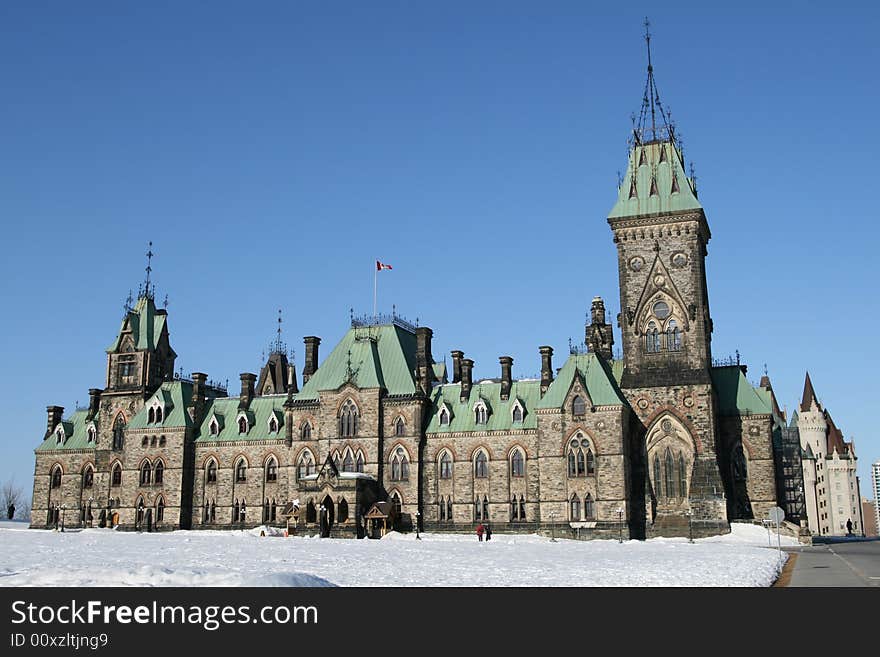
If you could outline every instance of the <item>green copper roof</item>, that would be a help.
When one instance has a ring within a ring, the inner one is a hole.
[[[240,434],[238,423],[240,398],[219,398],[209,401],[204,419],[198,431],[196,443],[249,440],[269,440],[283,438],[287,435],[284,426],[284,404],[287,399],[287,395],[254,396],[246,415],[250,427],[247,434]],[[216,414],[220,428],[218,435],[211,435],[210,426],[212,419]],[[273,433],[269,432],[269,419],[274,415],[278,422],[278,431]]]
[[[87,449],[94,449],[96,444],[88,442],[88,426],[93,423],[87,420],[88,409],[82,409],[74,412],[72,416],[61,423],[64,428],[65,434],[65,439],[61,445],[57,445],[57,434],[54,430],[45,441],[37,447],[36,451]]]
[[[135,350],[153,350],[157,348],[158,341],[166,324],[167,315],[164,310],[157,310],[152,298],[144,296],[139,298],[135,306],[122,322],[119,333],[114,341],[107,349],[107,353],[115,352],[119,347],[128,321],[135,345]]]
[[[561,408],[578,372],[583,379],[592,403],[597,406],[608,405],[623,405],[627,403],[617,384],[611,368],[605,361],[593,353],[571,355],[559,372],[538,405],[537,408]]]
[[[472,386],[469,397],[465,403],[460,402],[461,387],[460,383],[435,386],[432,392],[432,414],[426,433],[435,433],[474,431],[508,431],[512,429],[535,429],[537,425],[534,411],[540,399],[540,381],[516,381],[511,384],[509,399],[501,401],[501,382],[476,383]],[[477,424],[474,407],[481,398],[487,404],[488,416],[486,424]],[[513,423],[513,409],[518,400],[525,410],[523,422]],[[440,408],[445,404],[451,413],[450,425],[441,425],[439,421]]]
[[[680,152],[668,141],[656,141],[634,147],[630,153],[627,171],[619,190],[619,198],[609,214],[609,219],[627,217],[702,209],[691,182],[685,174],[683,160]]]
[[[624,371],[625,363],[623,360],[615,360],[610,363],[611,368],[613,376],[617,384],[619,385]]]
[[[720,416],[731,416],[753,414],[771,414],[771,404],[769,398],[769,393],[759,394],[756,390],[748,381],[739,366],[714,367],[710,371],[718,400]]]
[[[191,402],[192,392],[192,384],[188,382],[177,381],[163,383],[154,394],[147,399],[145,405],[129,422],[127,427],[131,429],[142,429],[154,430],[167,427],[183,427],[193,425],[187,409]],[[162,422],[149,424],[149,409],[156,399],[165,407]]]
[[[301,399],[318,399],[318,391],[335,390],[350,381],[359,388],[383,388],[391,395],[415,394],[416,390],[414,375],[416,367],[416,335],[397,326],[389,324],[376,326],[351,328],[309,379],[296,398]]]

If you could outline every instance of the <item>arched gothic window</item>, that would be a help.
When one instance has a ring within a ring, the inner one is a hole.
[[[144,462],[141,467],[140,476],[140,485],[149,485],[151,481],[151,468],[149,462]]]
[[[152,425],[155,421],[155,409],[151,407],[148,411],[148,423]]]
[[[247,466],[244,459],[240,459],[237,463],[236,467],[236,471],[235,478],[236,482],[246,482],[246,476]]]
[[[349,398],[343,405],[340,412],[339,421],[339,433],[340,437],[353,437],[357,435],[358,429],[358,411],[357,407],[353,401]]]
[[[655,491],[654,489],[655,497],[659,499],[662,497],[662,493],[661,484],[662,480],[660,460],[656,455],[653,461],[654,483]]]
[[[122,482],[122,469],[120,464],[116,463],[112,469],[111,480],[111,486],[120,486]]]
[[[207,463],[206,483],[216,483],[217,479],[217,463],[212,459]]]
[[[448,452],[444,451],[440,459],[439,469],[440,473],[439,475],[441,479],[450,479],[452,476],[452,460]]]
[[[683,454],[679,454],[678,469],[679,487],[680,497],[687,497],[687,493],[688,489],[687,484],[687,477],[686,466]]]
[[[60,466],[55,466],[51,473],[51,488],[60,488],[62,480],[62,470]]]
[[[210,421],[209,429],[210,435],[215,436],[219,435],[219,424],[215,417]]]
[[[488,419],[488,414],[487,409],[484,405],[480,404],[475,409],[475,420],[476,424],[486,424]]]
[[[165,504],[164,499],[160,497],[157,503],[156,510],[156,522],[160,522],[164,520],[164,516]]]
[[[402,417],[399,417],[395,423],[395,436],[405,436],[405,423]]]
[[[580,395],[576,395],[572,401],[572,411],[573,415],[584,415],[586,411],[586,405],[584,400]]]
[[[267,461],[266,468],[266,482],[273,482],[277,481],[277,462],[273,456]]]
[[[239,418],[238,422],[239,434],[247,434],[248,430],[248,423],[246,418],[242,416]]]
[[[273,417],[270,418],[269,425],[269,432],[272,433],[277,433],[278,431],[278,423],[277,418]]]
[[[356,463],[356,472],[364,473],[364,467],[365,463],[363,454],[360,452],[358,452]]]
[[[445,407],[441,409],[439,416],[439,424],[442,426],[446,426],[450,424],[450,416],[448,411]]]
[[[578,521],[581,519],[580,510],[580,501],[577,495],[572,495],[570,502],[570,521]]]
[[[665,486],[668,499],[669,498],[677,497],[675,476],[674,469],[674,460],[670,449],[667,447],[665,454]]]
[[[344,497],[339,503],[338,508],[337,521],[342,524],[348,520],[348,512],[349,514],[348,504]]]
[[[159,484],[163,483],[164,475],[164,464],[161,460],[156,463],[154,474],[154,483]]]
[[[567,459],[568,461],[568,477],[581,477],[595,474],[595,458],[588,441],[584,438],[582,434],[578,433],[569,443]]]
[[[681,350],[681,332],[675,319],[670,319],[667,325],[666,336],[667,349],[670,351],[677,351]]]
[[[518,403],[514,405],[512,416],[513,423],[522,423],[524,415],[523,414],[523,409]]]
[[[311,424],[307,421],[302,425],[301,434],[301,440],[311,440],[312,429]]]
[[[586,454],[586,474],[589,475],[595,474],[595,457],[592,450],[588,448]]]
[[[511,457],[511,475],[514,477],[520,477],[524,476],[524,461],[522,453],[519,449],[515,449]]]
[[[298,478],[302,478],[311,474],[314,466],[311,454],[306,452],[300,456],[298,467]]]
[[[83,488],[92,488],[94,481],[94,471],[90,464],[84,471],[83,476]]]
[[[354,461],[350,450],[347,450],[344,457],[343,461],[342,470],[344,472],[354,472]]]
[[[391,478],[393,481],[408,480],[409,478],[409,465],[405,450],[399,446],[395,451],[391,461],[391,470],[392,474]]]
[[[660,351],[660,334],[655,321],[649,321],[645,336],[646,342],[646,351],[650,353],[655,353]]]
[[[162,407],[156,407],[155,419],[156,423],[161,423],[163,418],[163,412]]]
[[[124,438],[124,431],[126,423],[122,414],[120,413],[115,420],[113,428],[113,450],[120,450],[123,448]]]
[[[486,478],[488,475],[488,460],[484,451],[480,450],[477,454],[474,461],[474,478]]]
[[[584,514],[585,520],[595,520],[595,505],[590,493],[587,493],[584,499]]]

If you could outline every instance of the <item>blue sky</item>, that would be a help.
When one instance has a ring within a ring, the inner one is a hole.
[[[476,361],[476,377],[498,376],[498,355],[514,356],[514,375],[533,376],[540,368],[538,345],[552,344],[560,366],[570,337],[579,342],[591,298],[601,294],[614,314],[619,310],[615,248],[605,219],[616,198],[617,175],[625,167],[630,115],[639,109],[645,76],[643,16],[651,16],[656,79],[697,171],[699,193],[713,231],[707,264],[716,358],[739,352],[756,382],[766,363],[781,403],[791,410],[801,394],[805,369],[846,437],[856,441],[863,495],[870,492],[869,462],[880,457],[875,420],[878,362],[876,343],[877,160],[880,155],[876,126],[879,10],[874,4],[744,3],[719,8],[709,3],[619,3],[619,7],[561,2],[188,3],[4,3],[0,9],[0,145],[0,203],[5,247],[0,269],[4,313],[0,394],[6,402],[0,475],[31,487],[33,450],[43,437],[46,404],[86,404],[88,387],[104,387],[105,349],[116,334],[125,297],[142,280],[147,241],[154,241],[154,276],[160,300],[168,293],[172,343],[184,372],[203,371],[236,387],[240,371],[257,371],[281,307],[286,337],[302,369],[302,335],[320,335],[324,356],[347,329],[349,310],[370,311],[375,258],[395,267],[380,275],[379,306],[433,327],[435,358],[459,348]]]

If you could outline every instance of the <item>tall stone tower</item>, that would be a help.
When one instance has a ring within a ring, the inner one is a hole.
[[[621,314],[617,317],[622,336],[624,368],[620,383],[642,425],[643,436],[635,448],[634,463],[641,463],[644,476],[635,475],[634,499],[645,495],[647,533],[687,533],[689,515],[695,527],[713,532],[726,525],[727,517],[716,455],[717,420],[710,372],[712,323],[709,310],[705,266],[710,230],[692,178],[687,177],[681,146],[656,90],[650,56],[650,34],[646,31],[648,50],[648,75],[640,118],[632,133],[627,171],[619,190],[619,197],[608,217],[618,252]]]

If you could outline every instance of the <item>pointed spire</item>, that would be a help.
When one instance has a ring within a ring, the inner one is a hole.
[[[674,129],[670,119],[661,102],[654,78],[651,54],[651,34],[649,30],[650,22],[646,16],[644,23],[645,29],[645,38],[647,54],[647,78],[643,95],[642,107],[634,136],[638,144],[648,141],[655,141],[659,139],[668,139],[674,142]],[[658,120],[662,121],[662,125],[658,125]]]
[[[147,259],[147,265],[145,269],[146,274],[143,289],[143,296],[147,298],[152,298],[151,273],[152,269],[151,265],[151,261],[154,254],[152,251],[152,241],[150,241],[148,247],[148,252],[146,253]]]
[[[810,412],[813,402],[819,410],[822,410],[812,385],[809,373],[808,371],[806,375],[802,399],[800,410],[803,412]]]

